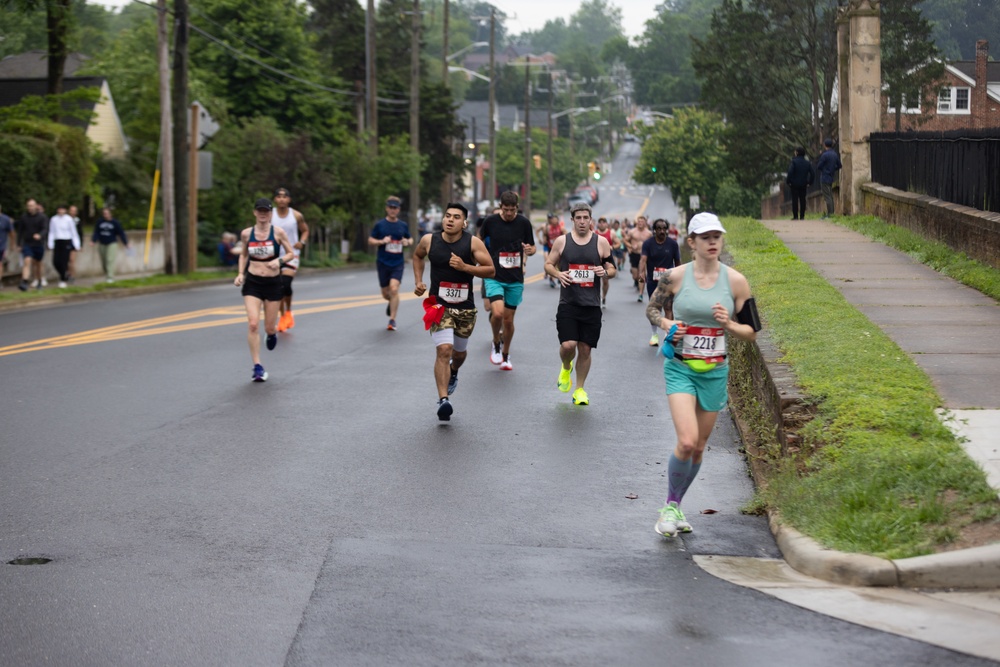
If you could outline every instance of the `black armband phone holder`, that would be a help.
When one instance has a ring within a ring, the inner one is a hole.
[[[737,315],[736,318],[739,323],[751,326],[755,332],[759,332],[762,328],[756,307],[754,298],[750,297],[745,301],[744,305]]]

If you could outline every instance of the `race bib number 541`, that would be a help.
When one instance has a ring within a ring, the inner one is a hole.
[[[499,252],[499,263],[502,268],[509,269],[516,269],[521,267],[521,252],[514,253],[510,252]]]

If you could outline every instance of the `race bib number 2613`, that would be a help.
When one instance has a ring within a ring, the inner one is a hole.
[[[581,287],[593,287],[595,279],[595,267],[588,265],[570,264],[568,268],[571,282]]]

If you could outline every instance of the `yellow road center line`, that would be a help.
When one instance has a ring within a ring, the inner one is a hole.
[[[211,308],[132,322],[0,347],[0,357],[30,352],[97,343],[200,330],[215,327],[246,323],[245,309],[243,305]],[[358,296],[297,301],[294,311],[297,316],[341,310],[363,306],[382,305],[387,302],[379,295],[362,295]],[[536,283],[545,276],[543,272],[525,279],[525,284]],[[400,301],[410,301],[420,298],[411,293],[400,293]],[[220,318],[207,321],[193,322],[189,321],[209,317]],[[303,308],[303,304],[327,304]]]

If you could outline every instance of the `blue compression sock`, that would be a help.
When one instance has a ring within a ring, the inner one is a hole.
[[[688,478],[691,474],[692,463],[691,459],[684,461],[680,460],[674,453],[671,453],[668,463],[668,490],[667,503],[672,502],[680,503],[685,491]]]
[[[681,498],[684,496],[695,479],[701,467],[700,461],[698,464],[692,463],[689,471],[686,477],[680,493]],[[678,503],[681,501],[678,498]]]

